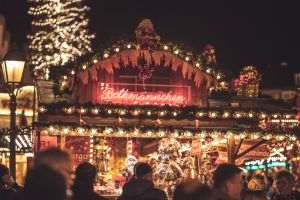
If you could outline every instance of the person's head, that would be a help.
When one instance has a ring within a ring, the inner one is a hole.
[[[281,194],[286,195],[290,194],[292,192],[294,184],[294,178],[292,174],[290,172],[286,171],[281,171],[277,173],[275,179],[275,183],[277,191]]]
[[[267,198],[263,191],[246,191],[244,194],[242,199],[245,200],[267,200]]]
[[[49,166],[55,170],[60,171],[58,172],[62,173],[66,180],[68,186],[71,186],[73,182],[72,183],[72,178],[71,176],[73,171],[72,168],[72,161],[71,157],[69,153],[58,148],[50,148],[43,151],[39,152],[34,161],[34,166],[36,167],[41,165],[45,165]]]
[[[225,193],[232,199],[239,199],[240,197],[241,192],[243,188],[242,170],[235,165],[231,164],[220,164],[214,172],[213,177],[213,184],[214,188],[220,190]]]
[[[213,199],[213,193],[209,186],[201,184],[199,181],[195,180],[186,180],[188,181],[183,181],[183,182],[176,186],[173,197],[173,200],[195,200],[199,199],[200,196],[202,200],[209,200]]]
[[[153,172],[152,168],[149,164],[141,162],[139,163],[137,163],[134,168],[134,173],[136,174],[134,174],[136,178],[145,179],[150,181],[154,180],[152,179],[153,177]]]
[[[10,179],[9,170],[5,165],[0,164],[0,183],[4,184],[8,184],[10,183]]]
[[[75,179],[74,186],[80,185],[80,186],[84,185],[90,189],[92,189],[94,184],[97,173],[96,167],[91,164],[87,162],[83,162],[85,163],[81,163],[76,169],[75,174]]]
[[[25,181],[24,188],[24,199],[27,200],[66,200],[66,194],[67,188],[64,176],[62,174],[48,166],[44,165],[40,165],[35,168],[31,169],[27,174]]]

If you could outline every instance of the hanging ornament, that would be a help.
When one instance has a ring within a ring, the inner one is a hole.
[[[151,63],[149,63],[146,61],[144,53],[141,53],[138,58],[138,78],[141,80],[145,90],[145,81],[151,78],[154,71],[154,65]]]

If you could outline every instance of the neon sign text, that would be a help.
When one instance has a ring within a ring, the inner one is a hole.
[[[287,165],[287,157],[284,156],[281,152],[281,150],[273,150],[273,153],[271,153],[270,157],[266,158],[267,159],[249,161],[245,162],[245,168],[248,170],[256,170],[269,168],[274,167],[286,167]]]
[[[127,89],[116,90],[108,87],[103,90],[102,91],[100,95],[101,101],[110,103],[119,104],[126,104],[147,105],[182,105],[186,104],[187,100],[186,99],[183,95],[179,95],[175,94],[172,92],[136,92],[130,91]]]

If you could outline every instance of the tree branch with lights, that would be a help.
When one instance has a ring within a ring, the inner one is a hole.
[[[38,77],[49,78],[49,67],[54,67],[63,66],[71,63],[80,57],[92,51],[91,44],[94,35],[89,33],[88,26],[89,21],[87,18],[87,13],[90,8],[84,4],[84,0],[71,0],[67,1],[59,0],[29,0],[30,6],[28,13],[33,17],[32,26],[32,32],[28,37],[30,41],[31,64],[33,65],[35,73]]]

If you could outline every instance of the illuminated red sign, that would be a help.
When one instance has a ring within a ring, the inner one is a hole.
[[[111,87],[105,87],[100,90],[98,98],[102,103],[122,104],[133,105],[170,105],[175,106],[184,105],[188,104],[189,98],[189,96],[184,94],[183,92],[179,93],[175,93],[174,91],[130,91],[129,89],[125,88],[120,88],[116,89]]]

